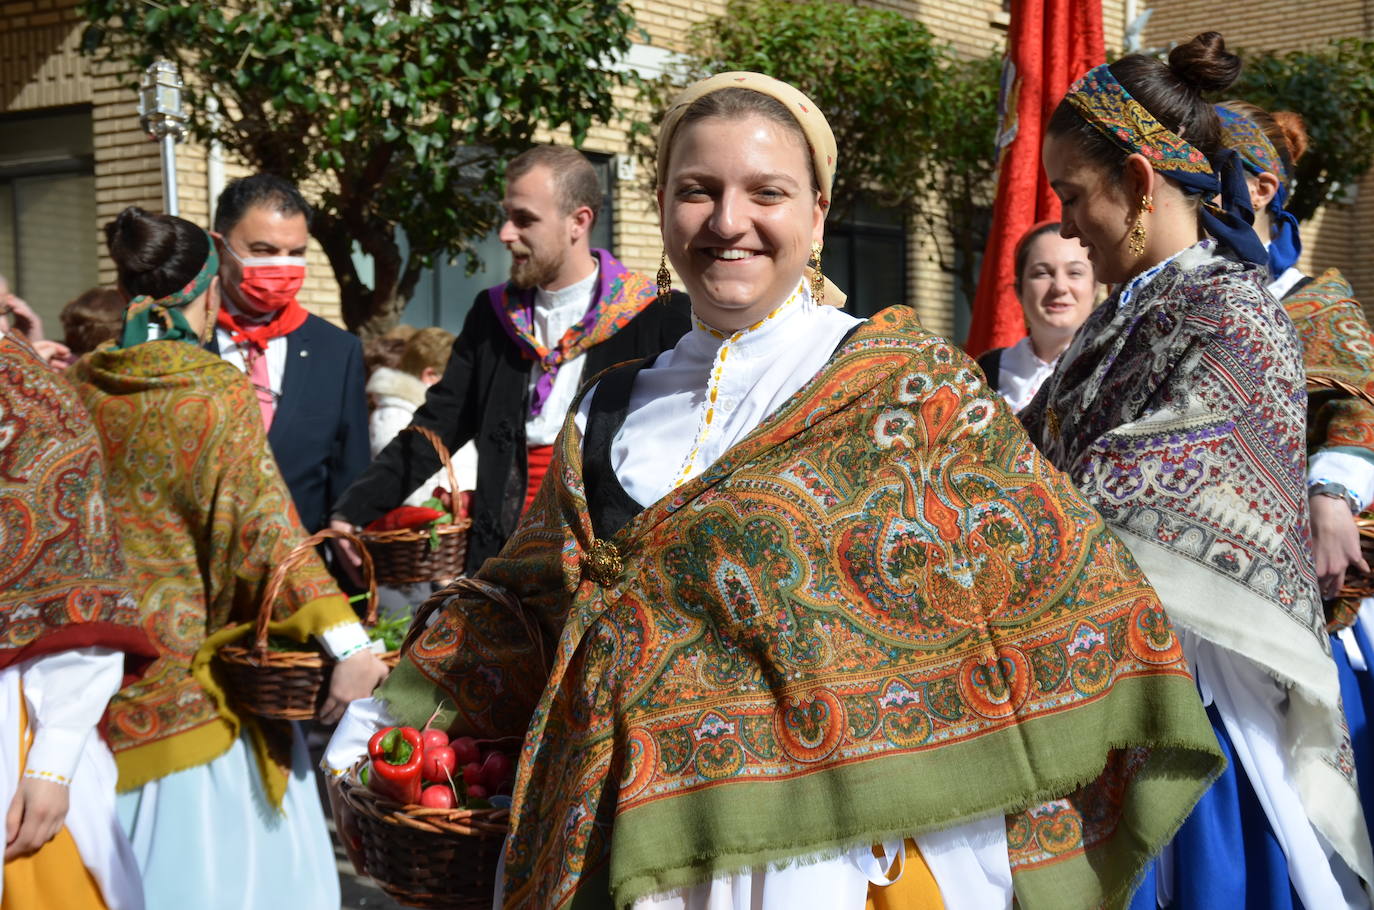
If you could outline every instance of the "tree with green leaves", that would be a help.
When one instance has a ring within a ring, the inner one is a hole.
[[[723,15],[702,22],[690,32],[682,65],[661,79],[646,84],[644,93],[651,108],[659,112],[685,83],[717,71],[746,70],[766,73],[800,88],[825,112],[837,139],[839,162],[830,217],[843,219],[862,195],[883,206],[903,209],[912,224],[936,237],[951,236],[953,245],[936,246],[940,263],[970,294],[977,279],[976,254],[982,250],[987,232],[985,208],[991,203],[998,80],[995,62],[961,60],[920,22],[892,11],[820,0],[731,0]],[[652,159],[652,145],[647,137],[641,141],[641,154]]]
[[[1300,221],[1309,218],[1324,204],[1338,199],[1374,165],[1374,41],[1349,38],[1310,49],[1282,52],[1240,51],[1244,64],[1241,77],[1226,95],[1253,103],[1269,111],[1291,110],[1304,116],[1312,147],[1296,166],[1294,194],[1287,207]]]
[[[948,58],[942,62],[939,88],[926,125],[931,137],[931,165],[918,175],[928,203],[915,211],[916,223],[923,226],[935,240],[940,269],[952,275],[963,300],[972,306],[980,275],[981,256],[988,239],[997,184],[996,136],[998,127],[998,99],[1003,59],[1000,51],[979,58]],[[944,235],[951,239],[947,247],[939,242]]]
[[[216,141],[255,170],[273,173],[300,184],[318,207],[311,231],[327,254],[340,286],[344,321],[350,329],[369,336],[394,324],[423,271],[438,258],[468,254],[470,241],[488,234],[498,222],[503,163],[530,145],[539,126],[567,127],[579,145],[592,124],[617,116],[613,91],[637,81],[614,65],[628,50],[636,28],[632,15],[617,0],[354,0],[344,3],[304,0],[226,5],[202,2],[157,4],[139,0],[85,0],[81,11],[92,25],[82,46],[127,71],[131,84],[155,58],[175,61],[186,83],[191,133],[202,142]],[[375,262],[372,287],[364,285],[353,262],[355,245]],[[403,229],[408,252],[397,242]]]

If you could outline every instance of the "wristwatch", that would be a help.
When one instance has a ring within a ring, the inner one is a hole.
[[[1335,482],[1324,480],[1320,480],[1309,485],[1308,490],[1309,497],[1320,495],[1343,500],[1349,508],[1352,513],[1358,515],[1362,510],[1362,504],[1356,495],[1343,485]]]

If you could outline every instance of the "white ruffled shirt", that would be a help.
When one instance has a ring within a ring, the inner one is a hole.
[[[611,464],[627,494],[646,507],[704,470],[749,433],[820,371],[843,336],[861,321],[836,308],[815,305],[806,289],[802,288],[757,325],[725,336],[693,317],[694,328],[641,372],[635,381],[626,418],[611,445]],[[593,393],[586,395],[575,418],[579,430],[584,432]]]
[[[578,323],[585,315],[599,286],[599,262],[588,276],[573,284],[554,292],[536,288],[532,331],[538,342],[545,348],[551,350],[568,330]],[[552,445],[561,429],[569,408],[579,389],[585,367],[585,354],[561,363],[554,377],[552,389],[539,414],[528,417],[526,423],[526,445],[531,446]],[[542,372],[538,365],[531,369],[529,389],[531,396]]]

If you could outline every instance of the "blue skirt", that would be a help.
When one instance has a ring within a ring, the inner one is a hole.
[[[1170,910],[1301,910],[1302,906],[1289,881],[1287,858],[1274,836],[1265,812],[1235,756],[1233,744],[1214,705],[1206,710],[1228,766],[1223,774],[1203,796],[1173,840],[1173,884]],[[1154,910],[1157,906],[1157,876],[1159,860],[1151,864],[1131,904],[1131,910]]]
[[[1374,711],[1374,674],[1367,670],[1356,670],[1351,664],[1344,645],[1335,635],[1331,639],[1334,660],[1338,670],[1343,707],[1353,745],[1362,809],[1367,822],[1374,817],[1371,809],[1374,805],[1374,731],[1370,723],[1370,711]],[[1363,623],[1357,622],[1352,629],[1367,667],[1374,667],[1374,646]]]

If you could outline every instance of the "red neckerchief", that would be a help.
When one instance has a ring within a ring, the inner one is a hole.
[[[227,331],[236,344],[249,346],[265,353],[269,341],[274,338],[284,336],[298,329],[306,320],[309,314],[294,298],[290,304],[278,311],[270,321],[263,323],[247,322],[246,318],[230,312],[228,306],[221,306],[216,317],[217,326]],[[238,319],[246,319],[242,323]]]

